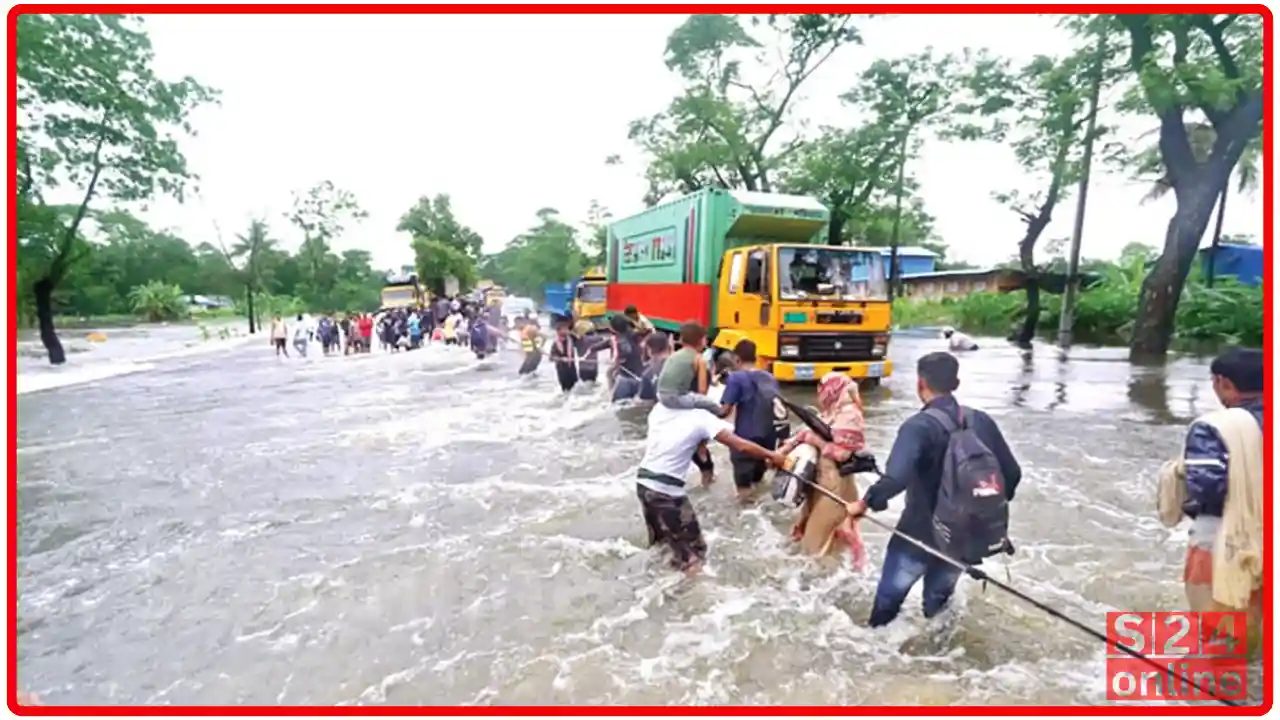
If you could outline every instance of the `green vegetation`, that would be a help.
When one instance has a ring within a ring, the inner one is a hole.
[[[1263,301],[1263,288],[1242,286],[1232,278],[1220,278],[1212,288],[1208,286],[1199,271],[1194,271],[1185,286],[1176,319],[1175,340],[1183,344],[1237,344],[1260,348],[1264,340],[1264,327],[1261,309]],[[1100,281],[1080,294],[1075,314],[1075,333],[1080,341],[1101,344],[1127,344],[1130,340],[1148,257],[1130,256],[1116,264],[1090,263],[1087,271],[1101,275]],[[954,300],[928,301],[899,300],[894,307],[895,323],[902,328],[950,325],[973,334],[1018,337],[1025,320],[1025,304],[1018,293],[978,293]],[[1035,328],[1042,334],[1057,333],[1062,296],[1051,295],[1046,297]]]
[[[801,110],[812,76],[877,28],[878,18],[845,14],[763,15],[693,14],[670,34],[662,60],[681,88],[665,107],[629,126],[648,184],[645,203],[711,186],[815,195],[833,210],[828,242],[891,247],[921,245],[946,253],[912,171],[925,139],[998,140],[1030,176],[1025,184],[995,197],[1026,222],[1025,231],[1003,239],[1030,280],[1026,297],[974,298],[947,308],[958,324],[986,329],[1019,317],[1023,336],[1057,321],[1057,298],[1040,298],[1039,242],[1084,170],[1085,145],[1098,137],[1097,157],[1173,196],[1176,207],[1153,265],[1084,293],[1076,333],[1128,337],[1132,357],[1163,354],[1174,337],[1251,337],[1261,313],[1251,289],[1190,280],[1195,252],[1215,215],[1214,243],[1218,242],[1233,174],[1240,192],[1256,185],[1262,114],[1262,23],[1259,15],[1191,14],[1071,15],[1060,22],[1077,40],[1072,52],[1016,65],[980,49],[942,55],[927,51],[873,60],[839,96],[848,114],[837,126],[809,127]],[[66,361],[55,327],[55,317],[132,314],[159,320],[184,315],[175,298],[191,294],[231,297],[254,329],[261,318],[279,312],[341,310],[374,306],[382,279],[364,250],[333,251],[334,243],[366,214],[353,194],[326,181],[296,195],[285,220],[297,242],[283,242],[265,218],[252,219],[235,237],[179,237],[171,230],[150,227],[134,214],[143,203],[162,197],[185,200],[199,179],[180,149],[196,109],[218,102],[218,91],[189,78],[159,78],[143,20],[135,15],[26,15],[17,18],[17,314],[25,322],[35,321],[53,364]],[[609,212],[594,201],[583,224],[570,222],[550,207],[537,213],[536,223],[496,254],[483,255],[483,239],[456,216],[448,194],[424,195],[401,216],[397,229],[408,234],[419,277],[431,290],[466,289],[483,276],[535,297],[547,283],[568,281],[602,260]],[[1104,125],[1090,133],[1094,89],[1105,99],[1104,112],[1148,117],[1158,137],[1146,148],[1114,140]],[[74,205],[50,202],[52,197],[78,197]],[[934,310],[903,307],[903,317]]]
[[[1155,147],[1137,148],[1117,140],[1097,152],[1121,171],[1164,184],[1177,201],[1160,254],[1138,285],[1137,301],[1118,323],[1131,323],[1130,356],[1163,355],[1174,336],[1180,301],[1196,302],[1197,292],[1183,292],[1198,247],[1217,209],[1214,243],[1219,238],[1229,178],[1235,170],[1243,177],[1262,130],[1262,27],[1259,15],[1071,15],[1061,21],[1077,40],[1075,51],[1061,57],[1037,57],[1019,68],[979,50],[939,57],[930,51],[875,61],[840,98],[849,109],[847,125],[809,129],[795,115],[808,79],[831,58],[875,31],[877,19],[829,13],[825,15],[693,15],[669,36],[664,60],[684,86],[663,112],[633,122],[629,136],[641,150],[650,187],[645,200],[652,204],[671,192],[689,192],[708,186],[815,194],[834,211],[828,241],[869,245],[925,245],[944,250],[909,172],[924,137],[1001,140],[1034,180],[996,196],[1027,223],[1024,233],[1006,239],[1029,278],[1023,335],[1056,319],[1056,299],[1047,299],[1041,316],[1036,244],[1082,172],[1085,142],[1108,135],[1106,126],[1088,134],[1091,90],[1108,99],[1105,111],[1153,118],[1159,125]],[[1022,297],[972,302],[1022,303]]]

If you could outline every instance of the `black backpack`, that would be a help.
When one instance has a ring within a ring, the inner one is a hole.
[[[949,437],[943,460],[942,475],[932,522],[935,541],[939,550],[957,560],[970,564],[1007,550],[1011,547],[1007,538],[1009,515],[1003,475],[995,455],[970,426],[964,415],[970,410],[961,406],[959,426],[948,414],[937,408],[925,410],[947,430]]]

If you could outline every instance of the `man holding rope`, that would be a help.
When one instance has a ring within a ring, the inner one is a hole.
[[[868,510],[885,511],[890,500],[905,491],[907,500],[895,533],[889,541],[869,623],[872,628],[886,625],[896,618],[911,588],[923,578],[924,617],[934,617],[945,609],[963,572],[962,567],[922,550],[901,536],[907,536],[931,548],[937,548],[935,512],[945,475],[955,473],[955,458],[951,436],[971,431],[998,467],[998,477],[993,478],[993,490],[1002,491],[1006,501],[1012,500],[1022,472],[995,421],[984,412],[961,406],[953,395],[959,384],[957,358],[943,351],[924,355],[917,363],[917,394],[924,407],[901,424],[881,479],[870,487],[862,500],[848,504],[849,513],[857,518]],[[975,560],[959,558],[972,565]]]

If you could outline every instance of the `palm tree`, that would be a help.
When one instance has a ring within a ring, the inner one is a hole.
[[[1141,202],[1146,203],[1162,198],[1173,188],[1172,180],[1164,166],[1158,146],[1153,145],[1140,152],[1137,161],[1136,173],[1142,177],[1156,177],[1150,189]],[[1261,135],[1247,146],[1236,167],[1237,192],[1252,194],[1258,189],[1260,183]],[[1188,139],[1192,152],[1198,161],[1206,162],[1217,137],[1211,124],[1202,122],[1187,123]],[[1232,185],[1229,181],[1220,192],[1208,264],[1205,273],[1206,284],[1212,287],[1214,280],[1214,264],[1217,251],[1221,241],[1226,201]],[[1159,132],[1158,128],[1141,135],[1145,138]]]
[[[256,330],[255,322],[254,293],[262,288],[263,275],[262,258],[265,252],[274,248],[277,242],[269,237],[269,229],[264,220],[256,219],[251,222],[246,234],[236,236],[237,241],[229,250],[223,245],[223,251],[232,266],[238,266],[246,291],[247,313],[249,317],[249,333],[254,334]],[[221,235],[219,231],[219,241],[221,245]]]
[[[179,286],[167,284],[161,281],[154,280],[145,284],[134,287],[128,295],[135,311],[144,314],[149,321],[156,322],[181,317],[187,308],[182,290]]]

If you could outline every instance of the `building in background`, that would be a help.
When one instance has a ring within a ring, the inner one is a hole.
[[[934,272],[940,255],[922,247],[904,246],[899,248],[898,253],[899,266],[903,277],[924,273]],[[891,277],[890,267],[891,257],[891,248],[880,248],[884,265],[884,273],[886,278]]]

